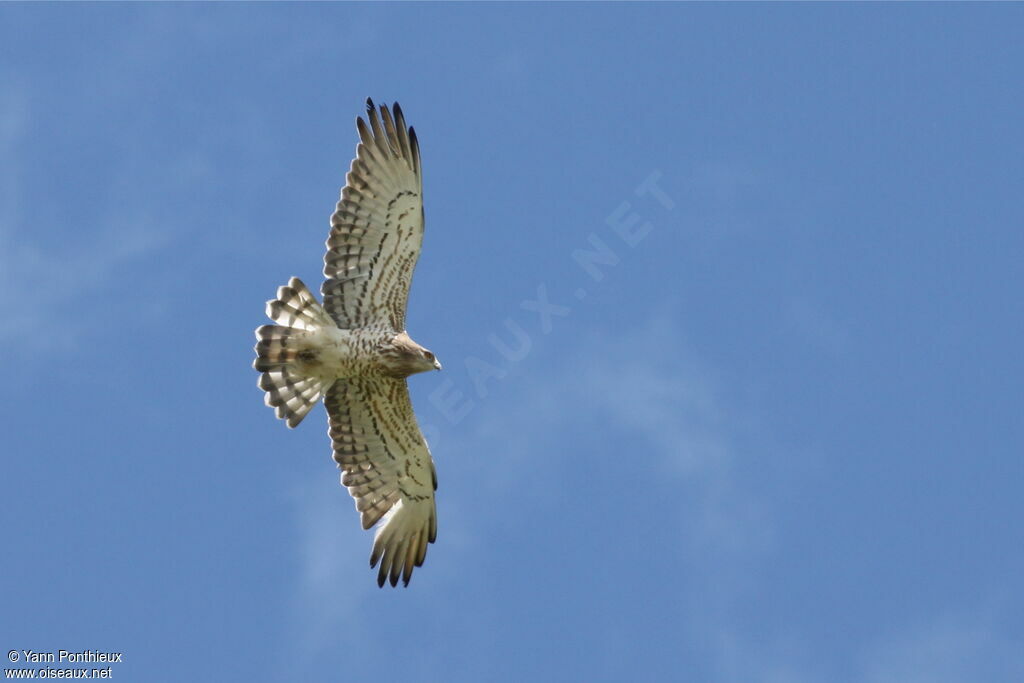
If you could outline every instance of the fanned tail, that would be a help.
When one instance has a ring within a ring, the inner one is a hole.
[[[334,326],[333,321],[300,279],[292,277],[287,285],[278,288],[277,299],[267,301],[266,314],[280,325],[263,325],[256,330],[258,342],[255,347],[257,357],[254,362],[254,368],[262,373],[257,384],[266,392],[265,401],[267,405],[273,407],[278,418],[284,419],[290,428],[296,427],[320,399],[328,387],[319,377],[301,374],[298,362],[303,343],[310,335],[327,326]]]

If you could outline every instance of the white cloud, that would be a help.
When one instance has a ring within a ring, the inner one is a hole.
[[[0,340],[31,350],[73,348],[74,331],[80,322],[73,314],[75,303],[103,286],[114,276],[117,268],[162,246],[165,242],[161,232],[144,218],[109,225],[89,240],[72,244],[59,244],[42,247],[30,236],[39,234],[38,230],[16,224],[0,226],[0,288],[21,304],[10,309],[0,324]]]
[[[376,590],[375,576],[367,566],[371,536],[360,529],[351,499],[336,477],[317,476],[315,480],[295,483],[291,497],[295,504],[298,549],[301,556],[301,572],[295,588],[290,650],[298,661],[310,661],[315,654],[336,643],[336,633],[346,633],[348,647],[359,646],[353,640],[359,637],[357,629],[346,629],[344,625],[357,615],[369,589]],[[361,556],[360,561],[353,561],[353,555]]]
[[[708,578],[703,593],[722,610],[752,578],[721,567],[744,566],[770,548],[773,536],[771,512],[755,492],[742,489],[735,474],[744,459],[760,455],[737,451],[733,433],[749,429],[748,422],[724,404],[714,370],[686,345],[685,333],[669,314],[661,314],[626,331],[593,330],[573,333],[571,345],[553,368],[529,356],[514,366],[505,378],[489,383],[490,392],[458,426],[441,423],[434,453],[441,459],[440,473],[457,466],[458,485],[484,488],[496,507],[523,503],[523,499],[555,501],[565,499],[565,459],[578,459],[580,449],[596,448],[593,458],[608,458],[600,449],[601,433],[633,444],[623,464],[646,472],[648,480],[667,483],[681,493],[673,518],[657,520],[680,542],[678,550],[691,570]],[[464,544],[456,551],[470,561],[486,538],[489,515],[468,518],[459,533]],[[573,433],[598,442],[576,443]],[[549,338],[533,340],[538,350]],[[446,487],[445,496],[458,495]]]
[[[158,218],[143,207],[114,192],[111,201],[90,208],[94,213],[72,212],[61,206],[57,197],[50,213],[64,214],[81,223],[73,242],[56,240],[46,226],[33,224],[48,212],[30,212],[21,199],[26,193],[20,176],[28,150],[31,100],[25,88],[13,88],[0,99],[0,156],[4,159],[0,179],[0,286],[15,305],[9,307],[0,324],[0,339],[9,349],[33,351],[73,348],[76,325],[80,323],[74,316],[75,305],[110,281],[118,268],[162,247],[168,240]]]

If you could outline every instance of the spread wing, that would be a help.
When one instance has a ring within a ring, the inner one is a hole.
[[[367,99],[368,126],[361,117],[356,120],[360,140],[331,222],[332,227],[327,243],[324,273],[327,278],[322,287],[325,308],[343,330],[386,324],[396,331],[404,331],[408,291],[421,246],[424,227],[420,154],[414,129],[407,128],[400,106],[394,103],[394,118],[387,106],[381,106],[379,118],[372,101]]]
[[[436,539],[436,511],[434,498],[436,475],[431,454],[417,424],[405,380],[378,377],[339,379],[328,389],[324,402],[328,415],[335,460],[343,472],[341,480],[355,500],[365,530],[384,518],[376,533],[370,563],[373,568],[379,561],[378,584],[382,587],[386,579],[395,587],[400,576],[407,586],[414,566],[422,566],[429,543]]]

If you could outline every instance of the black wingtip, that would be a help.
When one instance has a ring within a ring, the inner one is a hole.
[[[373,98],[368,97],[366,100],[366,106],[367,112],[371,112],[374,111],[375,107],[374,103],[372,99]]]

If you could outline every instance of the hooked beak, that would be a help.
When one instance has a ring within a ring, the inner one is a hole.
[[[441,365],[440,361],[435,358],[434,363],[434,368],[439,371],[442,369],[442,365]]]

